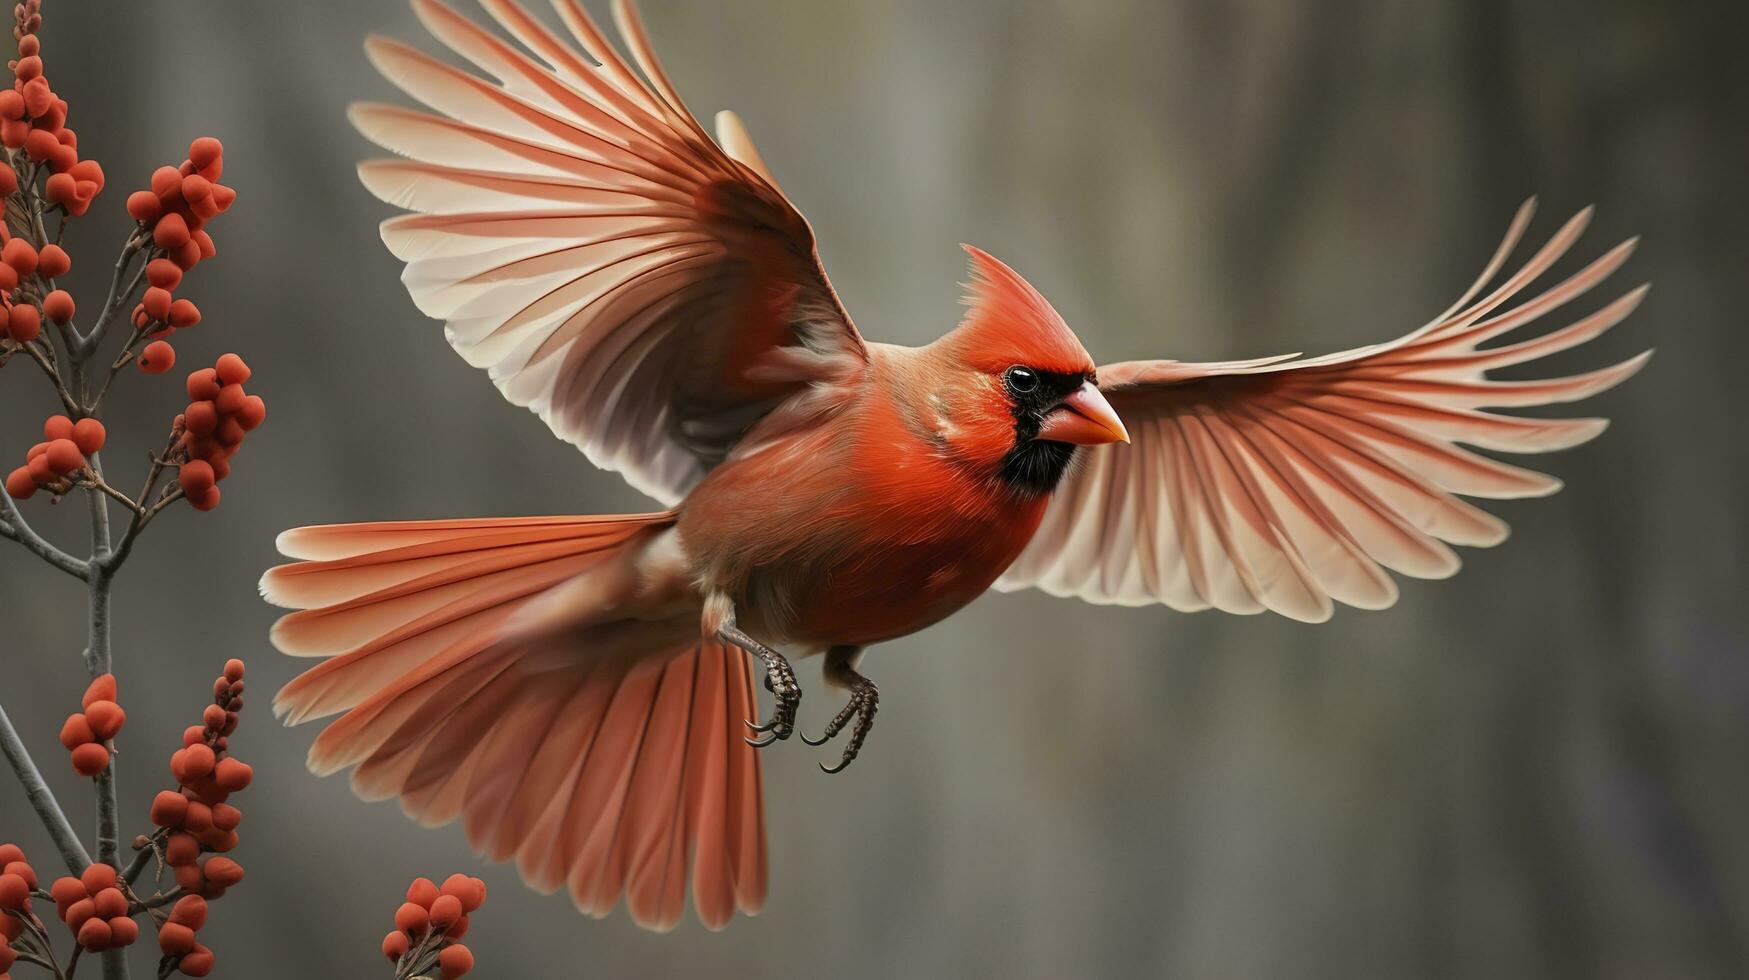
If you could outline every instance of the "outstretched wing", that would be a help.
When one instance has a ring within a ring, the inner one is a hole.
[[[1606,428],[1604,419],[1536,419],[1483,411],[1574,401],[1602,391],[1636,373],[1651,351],[1612,367],[1571,377],[1532,381],[1492,381],[1487,371],[1537,359],[1591,340],[1627,316],[1644,297],[1644,285],[1566,327],[1512,344],[1481,346],[1562,306],[1608,277],[1632,252],[1632,239],[1533,299],[1496,314],[1566,252],[1589,222],[1589,208],[1572,219],[1516,273],[1472,304],[1496,274],[1528,225],[1534,202],[1525,203],[1483,274],[1454,306],[1423,328],[1392,342],[1310,359],[1292,355],[1247,362],[1136,361],[1099,367],[1099,387],[1122,417],[1133,442],[1096,447],[1060,489],[1031,543],[995,586],[1005,591],[1031,586],[1096,602],[1254,613],[1269,609],[1299,620],[1322,621],[1332,614],[1333,600],[1372,610],[1393,604],[1398,590],[1383,568],[1419,578],[1446,578],[1461,564],[1448,545],[1491,546],[1508,536],[1504,522],[1458,498],[1542,497],[1559,489],[1559,480],[1470,452],[1458,444],[1513,453],[1547,452],[1584,443]]]
[[[525,52],[434,0],[413,0],[412,7],[433,36],[492,78],[454,68],[396,41],[372,37],[366,51],[383,75],[436,114],[380,104],[355,105],[350,117],[365,137],[408,159],[367,161],[358,168],[364,184],[382,200],[415,213],[385,221],[381,236],[407,267],[403,279],[420,310],[447,322],[448,341],[473,365],[486,368],[510,402],[528,407],[599,465],[621,471],[634,486],[671,505],[728,453],[750,426],[810,383],[851,377],[866,364],[866,349],[819,263],[810,226],[774,183],[736,117],[718,115],[719,147],[688,112],[658,64],[634,8],[619,0],[614,17],[642,77],[616,53],[577,0],[553,0],[576,45],[548,30],[512,0],[480,0],[485,9]]]

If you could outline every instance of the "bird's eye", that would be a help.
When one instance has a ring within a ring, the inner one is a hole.
[[[1040,380],[1036,372],[1023,366],[1013,366],[1004,373],[1004,380],[1008,389],[1015,394],[1025,394],[1033,392],[1038,388]]]

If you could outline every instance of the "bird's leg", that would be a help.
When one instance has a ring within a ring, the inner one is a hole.
[[[827,725],[821,738],[815,740],[802,733],[802,740],[811,745],[822,745],[836,736],[855,718],[855,724],[839,763],[831,767],[821,764],[822,771],[829,773],[840,772],[856,758],[871,728],[879,703],[879,693],[875,684],[855,670],[862,651],[860,647],[832,647],[827,653],[823,672],[831,684],[849,689],[849,701]]]
[[[757,733],[768,734],[764,739],[747,738],[748,744],[758,748],[789,737],[793,731],[801,693],[793,670],[784,656],[774,649],[754,639],[736,626],[732,614],[723,620],[716,633],[718,641],[738,647],[762,660],[766,669],[765,688],[774,694],[775,703],[771,720],[758,726],[747,720],[747,726]]]

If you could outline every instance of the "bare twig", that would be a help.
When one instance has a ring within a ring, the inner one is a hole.
[[[71,873],[77,875],[91,864],[91,860],[61,807],[46,783],[3,708],[0,708],[0,751],[4,752],[33,807],[49,832]]]
[[[33,342],[23,345],[22,349],[40,366],[55,388],[57,394],[68,413],[75,416],[84,414],[73,393],[68,389],[55,365],[50,361],[43,348]]]
[[[80,337],[80,355],[86,359],[100,347],[115,323],[115,314],[125,306],[144,278],[144,264],[131,280],[127,279],[129,269],[135,257],[141,254],[150,238],[141,227],[130,236],[115,266],[109,292],[104,305],[89,332]]]
[[[0,536],[17,541],[49,564],[77,578],[87,579],[90,570],[88,562],[75,558],[59,549],[35,532],[17,509],[16,503],[4,488],[0,486]]]

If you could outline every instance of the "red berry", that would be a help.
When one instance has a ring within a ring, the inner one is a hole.
[[[245,663],[240,659],[233,658],[227,661],[223,670],[223,676],[229,681],[235,683],[243,680],[245,673]]]
[[[197,494],[188,495],[189,502],[197,511],[208,512],[216,508],[221,500],[221,490],[215,485]]]
[[[173,299],[172,295],[168,289],[156,286],[147,288],[141,299],[141,305],[152,320],[163,321],[168,320]]]
[[[475,964],[474,958],[468,947],[460,944],[452,944],[439,951],[438,962],[443,980],[453,980],[466,974],[472,970]]]
[[[203,368],[191,373],[187,380],[187,394],[193,400],[210,400],[217,397],[220,390],[216,370],[212,368]]]
[[[89,685],[82,698],[82,708],[88,708],[96,701],[118,701],[118,691],[116,679],[112,673],[106,673],[94,679]]]
[[[428,928],[430,923],[428,909],[412,902],[407,902],[399,907],[395,915],[395,924],[397,929],[407,933],[418,934],[422,933]]]
[[[240,384],[228,383],[221,389],[214,405],[221,416],[233,415],[241,411],[246,401],[247,395]]]
[[[98,862],[87,866],[80,876],[80,882],[89,897],[95,900],[100,892],[115,888],[118,877],[115,869],[106,863]]]
[[[199,245],[193,238],[191,233],[190,238],[180,246],[167,250],[166,257],[183,270],[191,269],[201,260],[202,251]]]
[[[162,207],[159,197],[150,191],[135,191],[127,198],[126,207],[130,216],[141,223],[150,224],[156,222],[162,214]]]
[[[12,471],[5,480],[5,487],[8,494],[16,500],[23,500],[33,496],[39,486],[27,467],[21,467]]]
[[[55,289],[43,298],[43,312],[53,322],[63,324],[72,320],[75,313],[75,303],[70,293],[61,289]]]
[[[150,179],[150,192],[156,196],[162,198],[180,190],[181,175],[175,167],[163,166],[154,171]]]
[[[406,894],[406,901],[429,909],[439,896],[438,886],[428,878],[420,877],[414,880]]]
[[[73,769],[82,776],[95,777],[108,768],[110,758],[107,749],[97,743],[88,743],[72,749],[71,758]]]
[[[150,818],[153,824],[162,827],[176,827],[181,825],[188,809],[188,800],[179,793],[170,790],[160,791],[154,799],[150,812]]]
[[[21,237],[12,237],[0,250],[0,260],[22,275],[27,275],[35,271],[39,260],[38,253],[31,243]]]
[[[21,910],[30,897],[31,889],[24,877],[16,874],[0,874],[0,910]]]
[[[177,299],[171,305],[168,311],[168,322],[174,327],[180,329],[190,327],[200,322],[201,316],[197,306],[188,299]]]
[[[32,480],[39,486],[45,486],[57,479],[57,475],[50,466],[45,447],[45,452],[28,458],[27,471]]]
[[[193,930],[198,930],[204,926],[208,912],[208,902],[198,895],[190,895],[179,899],[172,908],[169,918],[170,922],[181,924]]]
[[[195,459],[183,464],[178,475],[178,482],[184,493],[191,497],[204,493],[216,483],[212,465],[204,460]]]
[[[219,418],[216,406],[213,402],[204,400],[191,403],[184,411],[184,424],[187,432],[197,438],[212,435],[217,427]]]
[[[383,942],[382,949],[384,956],[392,961],[398,960],[410,950],[410,942],[406,933],[399,931],[388,933]]]
[[[154,228],[153,239],[157,246],[167,250],[179,248],[189,241],[189,231],[186,221],[177,213],[171,212],[162,216],[157,222]]]
[[[166,843],[166,862],[173,867],[186,867],[194,864],[200,853],[199,843],[193,836],[187,833],[171,834]]]
[[[446,931],[464,916],[460,899],[453,895],[440,895],[430,906],[430,920],[433,928],[439,931]]]
[[[32,129],[26,135],[23,147],[27,155],[32,161],[41,162],[48,160],[62,146],[52,132],[42,129]],[[49,96],[40,88],[27,87],[25,94],[27,110],[36,110],[44,98]],[[40,115],[41,111],[33,111],[32,115]],[[42,111],[46,111],[47,106],[42,106]]]
[[[198,169],[204,170],[220,160],[222,156],[222,144],[214,137],[200,137],[191,142],[189,150],[189,161]]]
[[[101,450],[106,441],[106,429],[100,421],[92,418],[80,419],[74,426],[71,437],[78,449],[88,456]]]
[[[88,897],[74,901],[68,907],[66,913],[62,916],[64,921],[75,934],[83,924],[95,915],[95,906],[93,900]]]
[[[245,788],[252,782],[253,772],[252,767],[234,758],[228,757],[217,762],[214,772],[214,779],[219,788],[227,792],[238,792]]]
[[[169,290],[173,290],[180,282],[183,274],[181,269],[174,263],[166,259],[152,259],[146,266],[147,280],[151,286]]]
[[[195,945],[195,932],[187,926],[174,922],[167,922],[158,930],[158,942],[160,950],[167,956],[178,956],[192,951]]]
[[[250,395],[245,399],[244,403],[238,410],[235,416],[242,428],[246,431],[251,431],[259,426],[265,421],[266,413],[264,400],[259,395]]]
[[[77,941],[79,945],[93,951],[99,951],[109,947],[112,937],[112,930],[104,919],[93,917],[86,920],[77,930]]]
[[[248,381],[252,375],[252,371],[240,357],[233,353],[227,353],[220,356],[215,365],[215,373],[223,385],[238,385]]]
[[[225,803],[221,803],[211,807],[212,823],[220,831],[228,833],[235,830],[240,824],[243,818],[243,813],[239,808]]]
[[[11,307],[8,322],[8,328],[14,340],[20,343],[28,343],[40,337],[41,327],[40,314],[35,306],[25,303],[21,303]],[[13,239],[15,243],[21,239]]]
[[[79,198],[77,181],[68,173],[56,173],[46,179],[44,185],[44,194],[51,202],[64,205],[74,204]]]
[[[51,885],[50,893],[64,919],[67,910],[73,903],[88,897],[88,893],[79,878],[67,876],[59,878]]]
[[[85,459],[72,439],[57,439],[52,441],[44,455],[50,468],[58,475],[67,475],[85,466]]]
[[[206,879],[222,888],[228,888],[242,881],[244,877],[244,871],[241,865],[228,857],[211,857],[203,867]]]
[[[140,371],[150,376],[164,373],[171,369],[175,362],[175,350],[166,340],[157,340],[148,344],[137,357],[136,362]]]
[[[108,919],[112,934],[112,947],[125,947],[133,944],[139,938],[139,925],[132,919],[122,915]]]
[[[187,778],[181,780],[185,783],[200,779],[212,773],[216,760],[213,750],[205,744],[195,744],[183,750],[185,761],[184,772]]]
[[[96,914],[99,918],[108,919],[126,915],[128,903],[126,898],[118,888],[110,887],[94,893],[92,897]]]
[[[86,717],[83,713],[76,713],[69,716],[61,730],[59,738],[64,747],[70,751],[82,745],[97,741],[97,737]]]
[[[125,722],[125,712],[117,703],[109,701],[96,701],[86,709],[85,716],[92,730],[99,740],[107,741],[117,734]]]
[[[205,977],[212,971],[215,961],[214,953],[197,943],[193,951],[184,955],[176,966],[177,970],[189,977]]]
[[[486,886],[482,880],[457,873],[451,876],[446,880],[440,891],[444,894],[453,895],[459,899],[465,911],[471,913],[483,904],[486,894]]]

